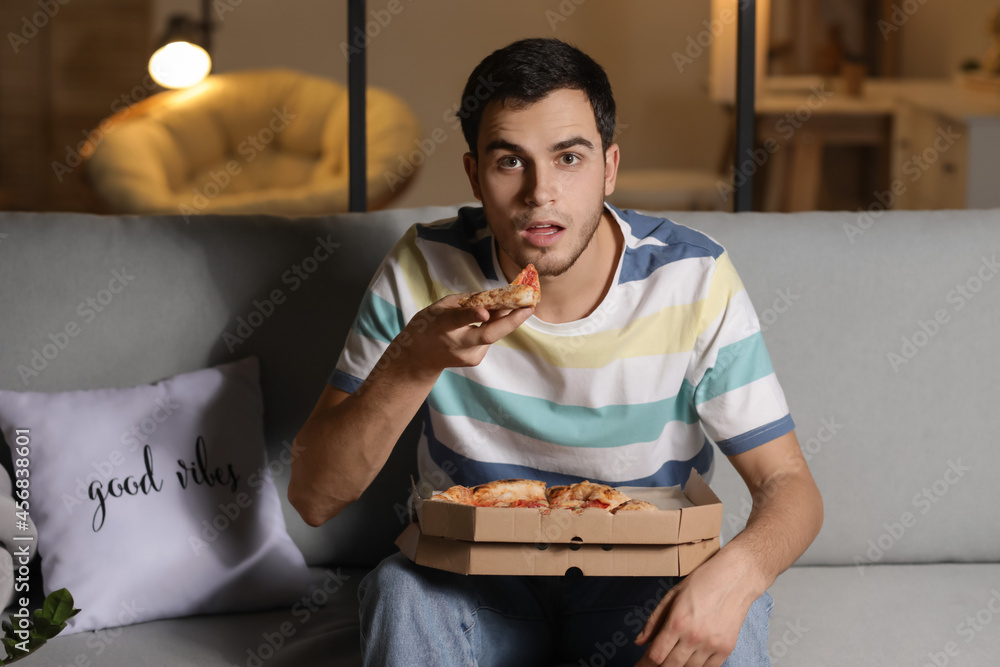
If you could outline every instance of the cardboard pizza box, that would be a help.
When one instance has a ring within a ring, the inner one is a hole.
[[[395,541],[401,552],[417,564],[463,574],[560,576],[575,568],[587,576],[685,576],[719,550],[722,504],[697,472],[693,471],[682,491],[676,488],[619,487],[626,494],[655,503],[660,510],[612,515],[601,509],[586,509],[577,514],[570,510],[554,510],[547,515],[530,508],[479,508],[451,503],[423,502],[414,494],[413,521]]]
[[[631,497],[649,501],[658,507],[657,511],[624,512],[615,516],[600,508],[579,510],[557,509],[545,514],[534,508],[484,508],[439,501],[424,501],[414,494],[414,510],[423,535],[476,542],[546,544],[611,545],[623,544],[674,545],[718,538],[721,530],[722,503],[697,472],[693,470],[682,491],[680,487],[616,487]]]
[[[424,535],[416,523],[411,523],[395,541],[404,555],[417,564],[460,574],[562,576],[575,567],[585,576],[685,576],[720,549],[719,537],[687,544],[661,545],[620,544],[616,545],[576,544],[523,544],[508,542],[475,542]]]

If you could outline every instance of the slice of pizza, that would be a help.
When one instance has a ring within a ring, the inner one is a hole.
[[[545,494],[545,483],[537,480],[515,479],[505,479],[482,484],[471,488],[457,485],[432,496],[431,500],[445,501],[481,507],[508,507],[548,508],[549,504]]]
[[[547,495],[551,508],[556,509],[560,508],[579,509],[594,507],[611,510],[631,500],[629,496],[609,486],[595,483],[586,480],[575,484],[552,487],[548,490]]]
[[[472,294],[460,300],[459,305],[463,307],[483,307],[489,310],[502,310],[536,306],[540,301],[540,286],[538,273],[534,266],[529,263],[510,284],[504,287]]]
[[[473,496],[470,488],[460,485],[455,485],[444,491],[431,496],[430,500],[442,500],[462,504],[473,504]]]
[[[504,479],[483,484],[472,488],[473,501],[477,506],[496,507],[525,507],[548,508],[549,504],[546,495],[546,486],[544,482],[538,480],[518,479]]]
[[[631,499],[610,510],[612,514],[616,515],[621,512],[630,511],[643,511],[658,510],[659,508],[655,505],[647,501],[639,499]]]

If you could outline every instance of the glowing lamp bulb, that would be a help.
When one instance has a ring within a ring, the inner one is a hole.
[[[154,52],[149,61],[149,71],[151,76],[157,83],[166,88],[183,88],[197,84],[207,76],[211,69],[211,60],[209,54],[201,47],[191,43],[178,41],[167,44]]]

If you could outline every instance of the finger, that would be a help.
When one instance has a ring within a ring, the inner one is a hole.
[[[695,649],[680,642],[676,642],[670,650],[664,650],[660,664],[666,667],[703,667],[705,660],[697,658]],[[652,646],[651,651],[655,650]]]
[[[458,305],[459,298],[463,295],[449,295],[432,304],[427,310],[428,316],[431,320],[441,318],[448,328],[455,329],[478,323],[485,322],[490,319],[490,312],[481,307],[462,307]]]
[[[717,653],[713,653],[704,663],[704,667],[722,667],[722,666],[729,655]]]
[[[464,294],[450,294],[438,300],[429,306],[428,309],[437,312],[442,312],[449,309],[462,308],[458,305],[462,298],[469,296],[472,293],[466,293]]]
[[[719,663],[710,662],[714,655],[712,652],[700,649],[693,650],[689,653],[681,649],[682,645],[678,643],[666,664],[668,667],[672,667],[674,664],[685,667],[708,667]],[[676,659],[676,663],[672,662]]]
[[[479,324],[487,322],[491,319],[491,313],[484,308],[478,306],[474,308],[460,308],[449,311],[450,322],[457,328],[464,327],[474,324]]]
[[[481,344],[491,344],[496,342],[508,335],[515,330],[529,318],[534,312],[534,308],[521,308],[510,312],[508,315],[497,318],[493,318],[488,322],[481,325],[476,332],[476,336]]]
[[[481,308],[465,306],[460,305],[460,301],[464,298],[472,295],[472,293],[450,294],[437,300],[426,309],[435,315],[439,315],[448,311],[459,310],[485,310]]]
[[[495,310],[489,311],[490,316],[490,320],[497,320],[510,314],[514,310],[510,309],[502,309],[500,310]]]
[[[635,667],[659,667],[665,664],[676,664],[683,665],[683,662],[671,663],[666,662],[669,656],[672,660],[675,656],[671,653],[678,648],[677,639],[669,637],[664,631],[653,638],[649,646]]]
[[[674,596],[672,590],[666,593],[651,614],[642,630],[636,638],[635,643],[641,646],[648,642],[650,638],[654,635],[662,623],[670,603]]]

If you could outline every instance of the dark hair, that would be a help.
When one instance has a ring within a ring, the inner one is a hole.
[[[551,38],[531,38],[515,42],[490,54],[471,73],[462,95],[462,99],[456,114],[461,121],[462,131],[472,155],[476,158],[479,128],[484,107],[493,100],[515,109],[524,108],[539,101],[557,89],[574,89],[583,91],[587,96],[593,109],[604,152],[613,143],[616,109],[610,83],[604,69],[590,57],[578,49],[560,40]]]

